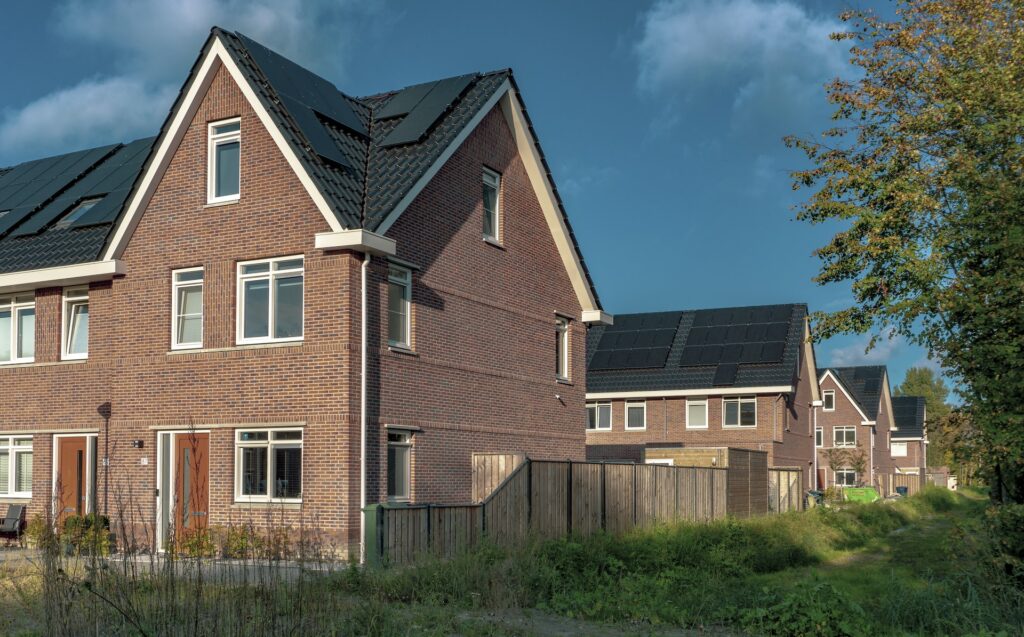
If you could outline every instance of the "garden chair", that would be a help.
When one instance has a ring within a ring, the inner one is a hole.
[[[6,516],[0,524],[0,537],[14,538],[16,541],[20,541],[22,532],[24,525],[25,505],[19,504],[9,504]]]

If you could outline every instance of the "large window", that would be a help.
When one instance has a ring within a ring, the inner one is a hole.
[[[202,346],[203,338],[203,292],[204,272],[202,268],[180,270],[172,273],[172,314],[173,318],[172,335],[172,349],[198,348]]]
[[[301,340],[303,336],[303,317],[304,261],[302,256],[238,263],[238,328],[237,341],[241,344]]]
[[[387,494],[389,499],[395,501],[406,501],[410,500],[411,470],[411,433],[388,431],[387,464]]]
[[[686,421],[685,425],[687,429],[708,429],[708,403],[706,398],[689,398],[686,402]]]
[[[64,290],[63,307],[63,336],[62,359],[83,359],[88,357],[89,325],[89,301],[87,288],[74,288]]]
[[[388,340],[390,345],[411,349],[411,271],[391,264],[389,268],[388,327]]]
[[[234,119],[209,124],[208,159],[208,203],[217,203],[238,200],[240,191],[240,120]]]
[[[646,401],[639,401],[637,402],[627,402],[625,406],[626,417],[625,428],[631,430],[642,430],[646,429]]]
[[[562,317],[556,317],[555,336],[556,342],[555,346],[556,356],[556,375],[559,380],[569,380],[569,319]]]
[[[611,430],[611,403],[589,403],[587,406],[588,417],[587,430]]]
[[[500,187],[501,177],[498,173],[485,169],[483,173],[483,238],[495,241],[500,241]]]
[[[836,471],[835,472],[835,484],[838,486],[856,486],[856,472],[851,469],[841,469]]]
[[[0,297],[0,364],[30,362],[34,361],[35,331],[35,303],[33,294],[24,294],[4,297]]]
[[[301,429],[263,429],[259,430],[240,430],[236,432],[236,499],[244,501],[300,501],[302,493],[302,444],[303,434]]]
[[[825,390],[823,393],[823,411],[834,411],[835,407],[835,390]]]
[[[856,447],[856,427],[834,427],[834,447]]]
[[[757,423],[756,414],[756,396],[744,396],[742,397],[729,397],[723,398],[723,410],[724,418],[723,425],[726,427],[755,427]]]
[[[907,442],[891,442],[891,457],[907,457]]]
[[[0,436],[0,497],[30,498],[32,489],[32,469],[33,459],[32,436]]]
[[[823,427],[815,427],[815,447],[820,448],[824,447],[823,436]]]

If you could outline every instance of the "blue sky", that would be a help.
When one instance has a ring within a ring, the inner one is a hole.
[[[825,243],[837,226],[812,227],[794,220],[793,205],[807,194],[793,192],[787,172],[802,165],[800,155],[781,144],[785,134],[814,135],[830,123],[822,85],[837,74],[850,73],[845,46],[827,40],[847,2],[800,0],[695,0],[621,1],[415,2],[241,0],[75,0],[10,4],[0,31],[0,86],[0,165],[156,133],[212,24],[243,32],[329,78],[344,92],[363,95],[469,71],[513,68],[606,309],[614,313],[804,301],[814,310],[838,309],[853,300],[847,285],[820,287],[811,281],[819,266],[812,249]],[[864,353],[868,336],[846,336],[817,345],[819,365],[888,363],[894,385],[911,365],[930,364],[924,351],[897,338]]]

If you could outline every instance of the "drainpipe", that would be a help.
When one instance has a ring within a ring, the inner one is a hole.
[[[818,408],[824,405],[822,400],[813,400],[811,404],[813,415],[812,429],[813,465],[813,471],[812,482],[815,486],[815,490],[822,489],[825,485],[818,485],[818,456],[819,454],[817,444],[817,418]]]
[[[365,564],[366,556],[365,535],[366,531],[365,510],[367,503],[367,446],[366,442],[368,426],[367,421],[367,353],[368,349],[367,338],[368,328],[367,288],[368,270],[371,259],[370,253],[365,253],[361,268],[361,333],[360,356],[361,360],[360,389],[360,513],[360,564]]]

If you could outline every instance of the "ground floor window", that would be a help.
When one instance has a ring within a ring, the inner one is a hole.
[[[387,495],[390,501],[406,501],[410,499],[411,483],[411,433],[406,431],[388,431],[387,468]]]
[[[265,429],[261,430],[241,430],[236,432],[236,498],[246,501],[301,501],[302,487],[302,452],[303,434],[301,429]]]
[[[856,486],[856,472],[851,469],[843,469],[835,471],[835,482],[837,486]]]
[[[33,460],[32,437],[0,436],[0,496],[13,497],[31,497],[32,483],[32,468]]]

